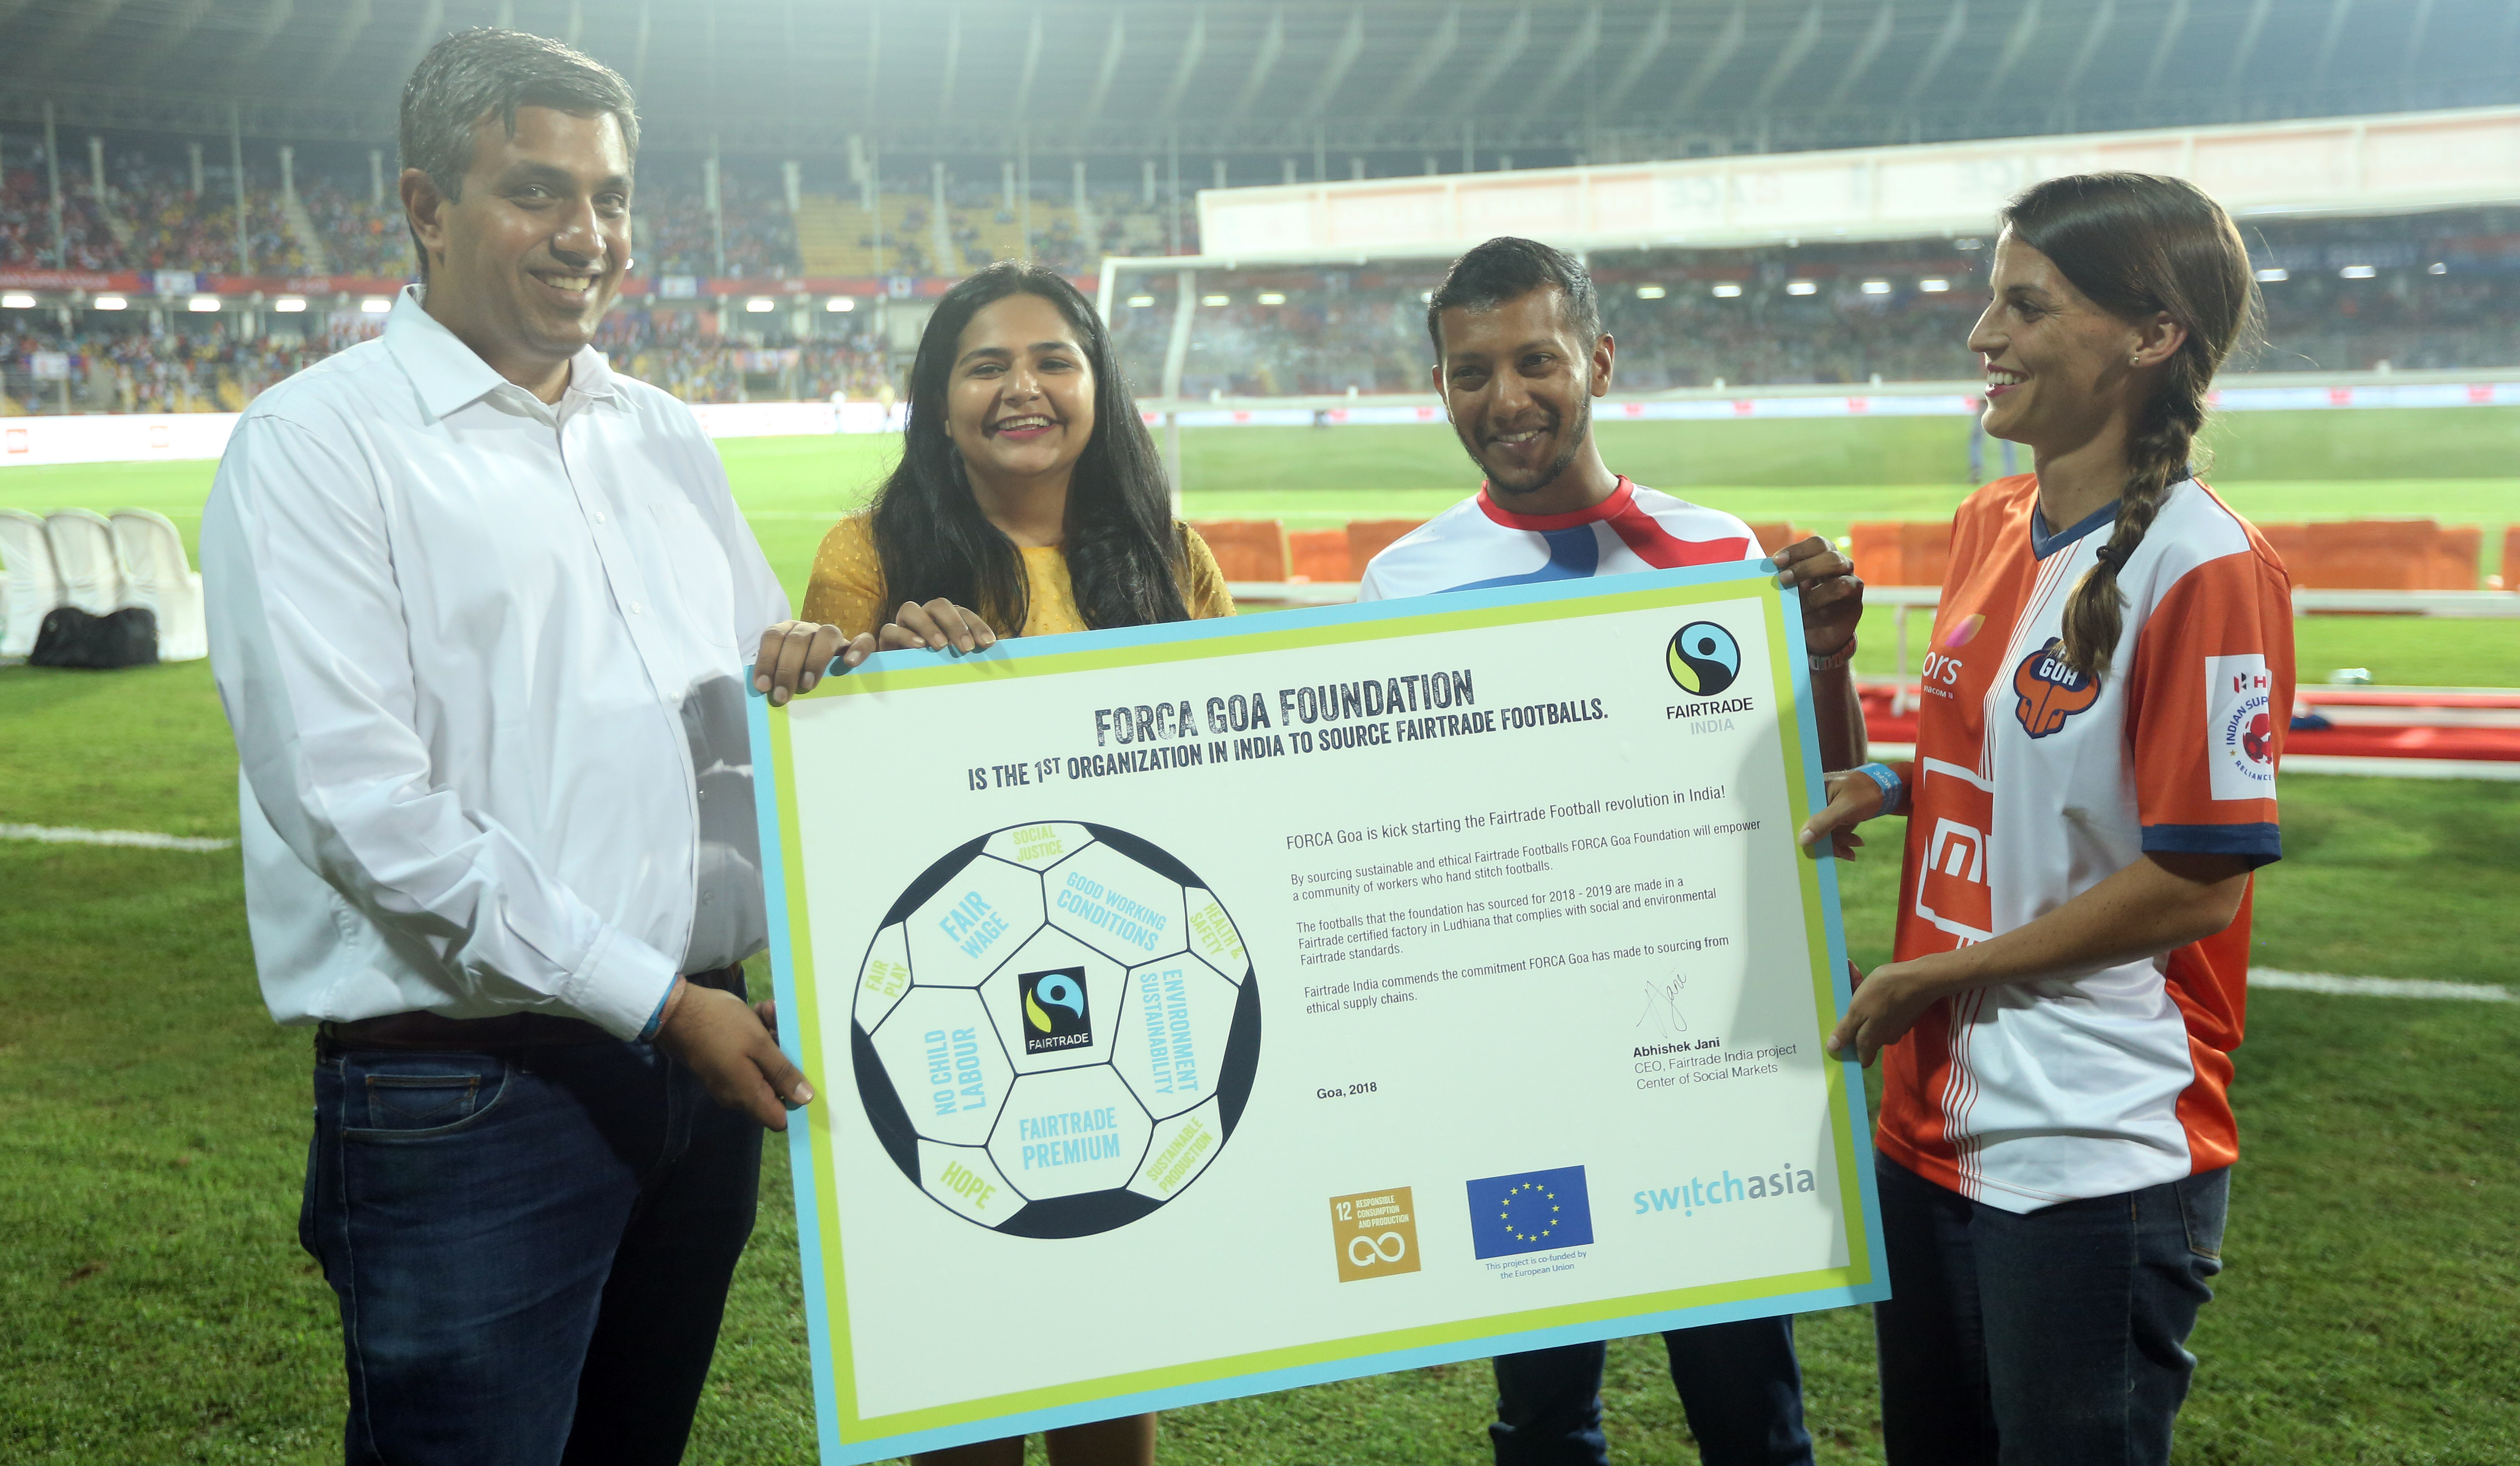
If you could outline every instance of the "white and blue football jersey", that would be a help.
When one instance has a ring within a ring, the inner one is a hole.
[[[1535,583],[1646,570],[1761,559],[1765,553],[1745,524],[1733,516],[1635,484],[1622,475],[1614,493],[1591,509],[1551,516],[1519,515],[1496,505],[1483,482],[1479,492],[1391,544],[1372,560],[1360,583],[1359,601]]]

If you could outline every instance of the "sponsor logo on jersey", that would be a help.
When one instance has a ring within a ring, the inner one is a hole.
[[[2098,680],[2068,665],[2060,657],[2061,639],[2050,637],[2045,645],[2024,659],[2014,673],[2013,686],[2018,696],[2015,713],[2028,736],[2036,740],[2062,730],[2070,717],[2091,708],[2099,696]]]
[[[1094,1043],[1082,966],[1018,974],[1018,990],[1026,1054],[1089,1047]]]
[[[2262,654],[2206,658],[2208,722],[2207,735],[2210,791],[2214,800],[2253,800],[2272,797],[2274,790],[2273,736],[2271,676]]]
[[[1713,698],[1728,689],[1739,675],[1741,657],[1736,640],[1727,629],[1711,621],[1695,621],[1683,626],[1673,637],[1667,650],[1667,667],[1672,678],[1683,691],[1700,698]]]
[[[1916,916],[1952,939],[1952,947],[1964,946],[1990,938],[1994,924],[1989,867],[1990,834],[1995,825],[1993,786],[1958,766],[1928,757],[1919,761],[1920,784],[1915,808],[1932,811],[1934,823],[1927,837],[1923,864],[1917,875],[1913,903]]]

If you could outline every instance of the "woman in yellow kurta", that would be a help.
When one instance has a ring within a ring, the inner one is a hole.
[[[959,283],[943,297],[924,330],[914,365],[902,461],[869,510],[839,522],[822,541],[804,601],[803,621],[837,627],[851,642],[841,661],[851,666],[877,648],[984,649],[1001,634],[1034,635],[1233,615],[1232,598],[1207,545],[1172,516],[1164,473],[1091,304],[1060,275],[1040,266],[1002,261]],[[1152,1461],[1157,1418],[1149,1413],[1049,1431],[1053,1466],[1145,1466]],[[920,1466],[1016,1466],[1023,1454],[1018,1438],[920,1454]]]
[[[878,632],[882,646],[973,650],[1004,634],[1034,635],[1230,615],[1234,608],[1220,570],[1197,533],[1173,519],[1162,468],[1091,304],[1063,278],[1044,267],[1003,261],[949,290],[926,325],[913,369],[903,458],[870,509],[836,524],[817,551],[802,619],[838,626],[860,656]]]

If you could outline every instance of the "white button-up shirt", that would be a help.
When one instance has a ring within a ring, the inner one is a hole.
[[[583,1017],[625,1038],[644,1033],[677,974],[719,968],[759,950],[765,936],[744,704],[751,648],[788,605],[733,502],[720,459],[685,405],[581,350],[556,407],[505,380],[423,309],[417,287],[400,297],[382,334],[264,391],[241,420],[221,462],[201,533],[213,671],[239,748],[247,909],[265,1001],[282,1024],[426,1011],[462,1019],[530,1009]]]

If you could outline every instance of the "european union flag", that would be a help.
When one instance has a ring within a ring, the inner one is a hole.
[[[1580,1166],[1476,1179],[1467,1182],[1467,1195],[1475,1256],[1481,1260],[1587,1244],[1594,1240],[1584,1168]]]

